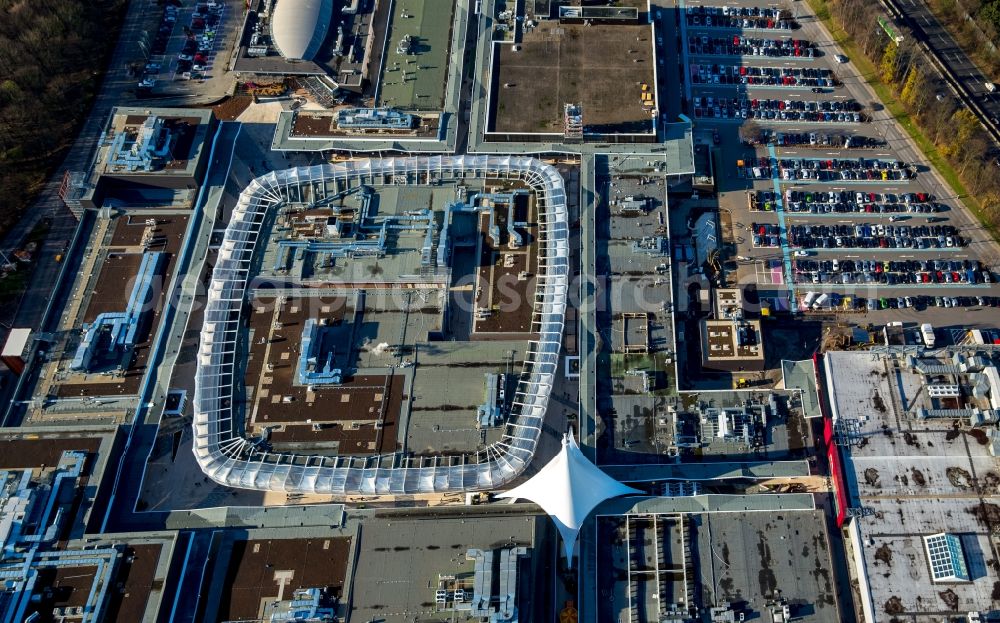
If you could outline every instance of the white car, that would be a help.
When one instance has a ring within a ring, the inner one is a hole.
[[[207,68],[207,66],[199,64],[195,64],[192,66],[192,70],[202,72],[200,71],[205,71]]]
[[[803,250],[796,250],[793,255],[796,257],[807,257],[811,254],[807,251]]]
[[[834,57],[837,63],[843,64],[848,62],[848,58],[842,54],[838,54],[834,56]]]
[[[145,78],[137,84],[139,88],[151,88],[155,86],[157,80],[149,78]]]

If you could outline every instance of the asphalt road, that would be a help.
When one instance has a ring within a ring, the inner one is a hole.
[[[963,51],[949,33],[935,17],[923,0],[896,0],[896,4],[908,18],[917,38],[925,42],[937,56],[941,63],[951,70],[993,119],[1000,119],[1000,93],[990,93],[985,86],[987,79]]]

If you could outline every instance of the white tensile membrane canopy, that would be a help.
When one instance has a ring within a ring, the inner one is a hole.
[[[573,553],[578,534],[586,517],[602,502],[616,497],[643,492],[622,484],[602,471],[583,455],[572,434],[564,434],[560,453],[530,479],[512,490],[498,494],[498,498],[527,499],[539,505],[554,521],[563,539],[568,563],[572,567]]]

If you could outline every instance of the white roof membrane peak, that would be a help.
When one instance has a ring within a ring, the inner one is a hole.
[[[606,474],[585,457],[571,434],[564,434],[561,451],[532,478],[512,490],[497,495],[501,498],[527,499],[540,506],[554,521],[563,539],[568,563],[572,565],[573,552],[578,533],[588,515],[604,501],[626,495],[644,493],[619,482]]]

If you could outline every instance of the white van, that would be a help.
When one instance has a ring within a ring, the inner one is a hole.
[[[921,325],[921,335],[924,343],[927,348],[933,348],[936,341],[933,326],[929,323],[925,323]]]

